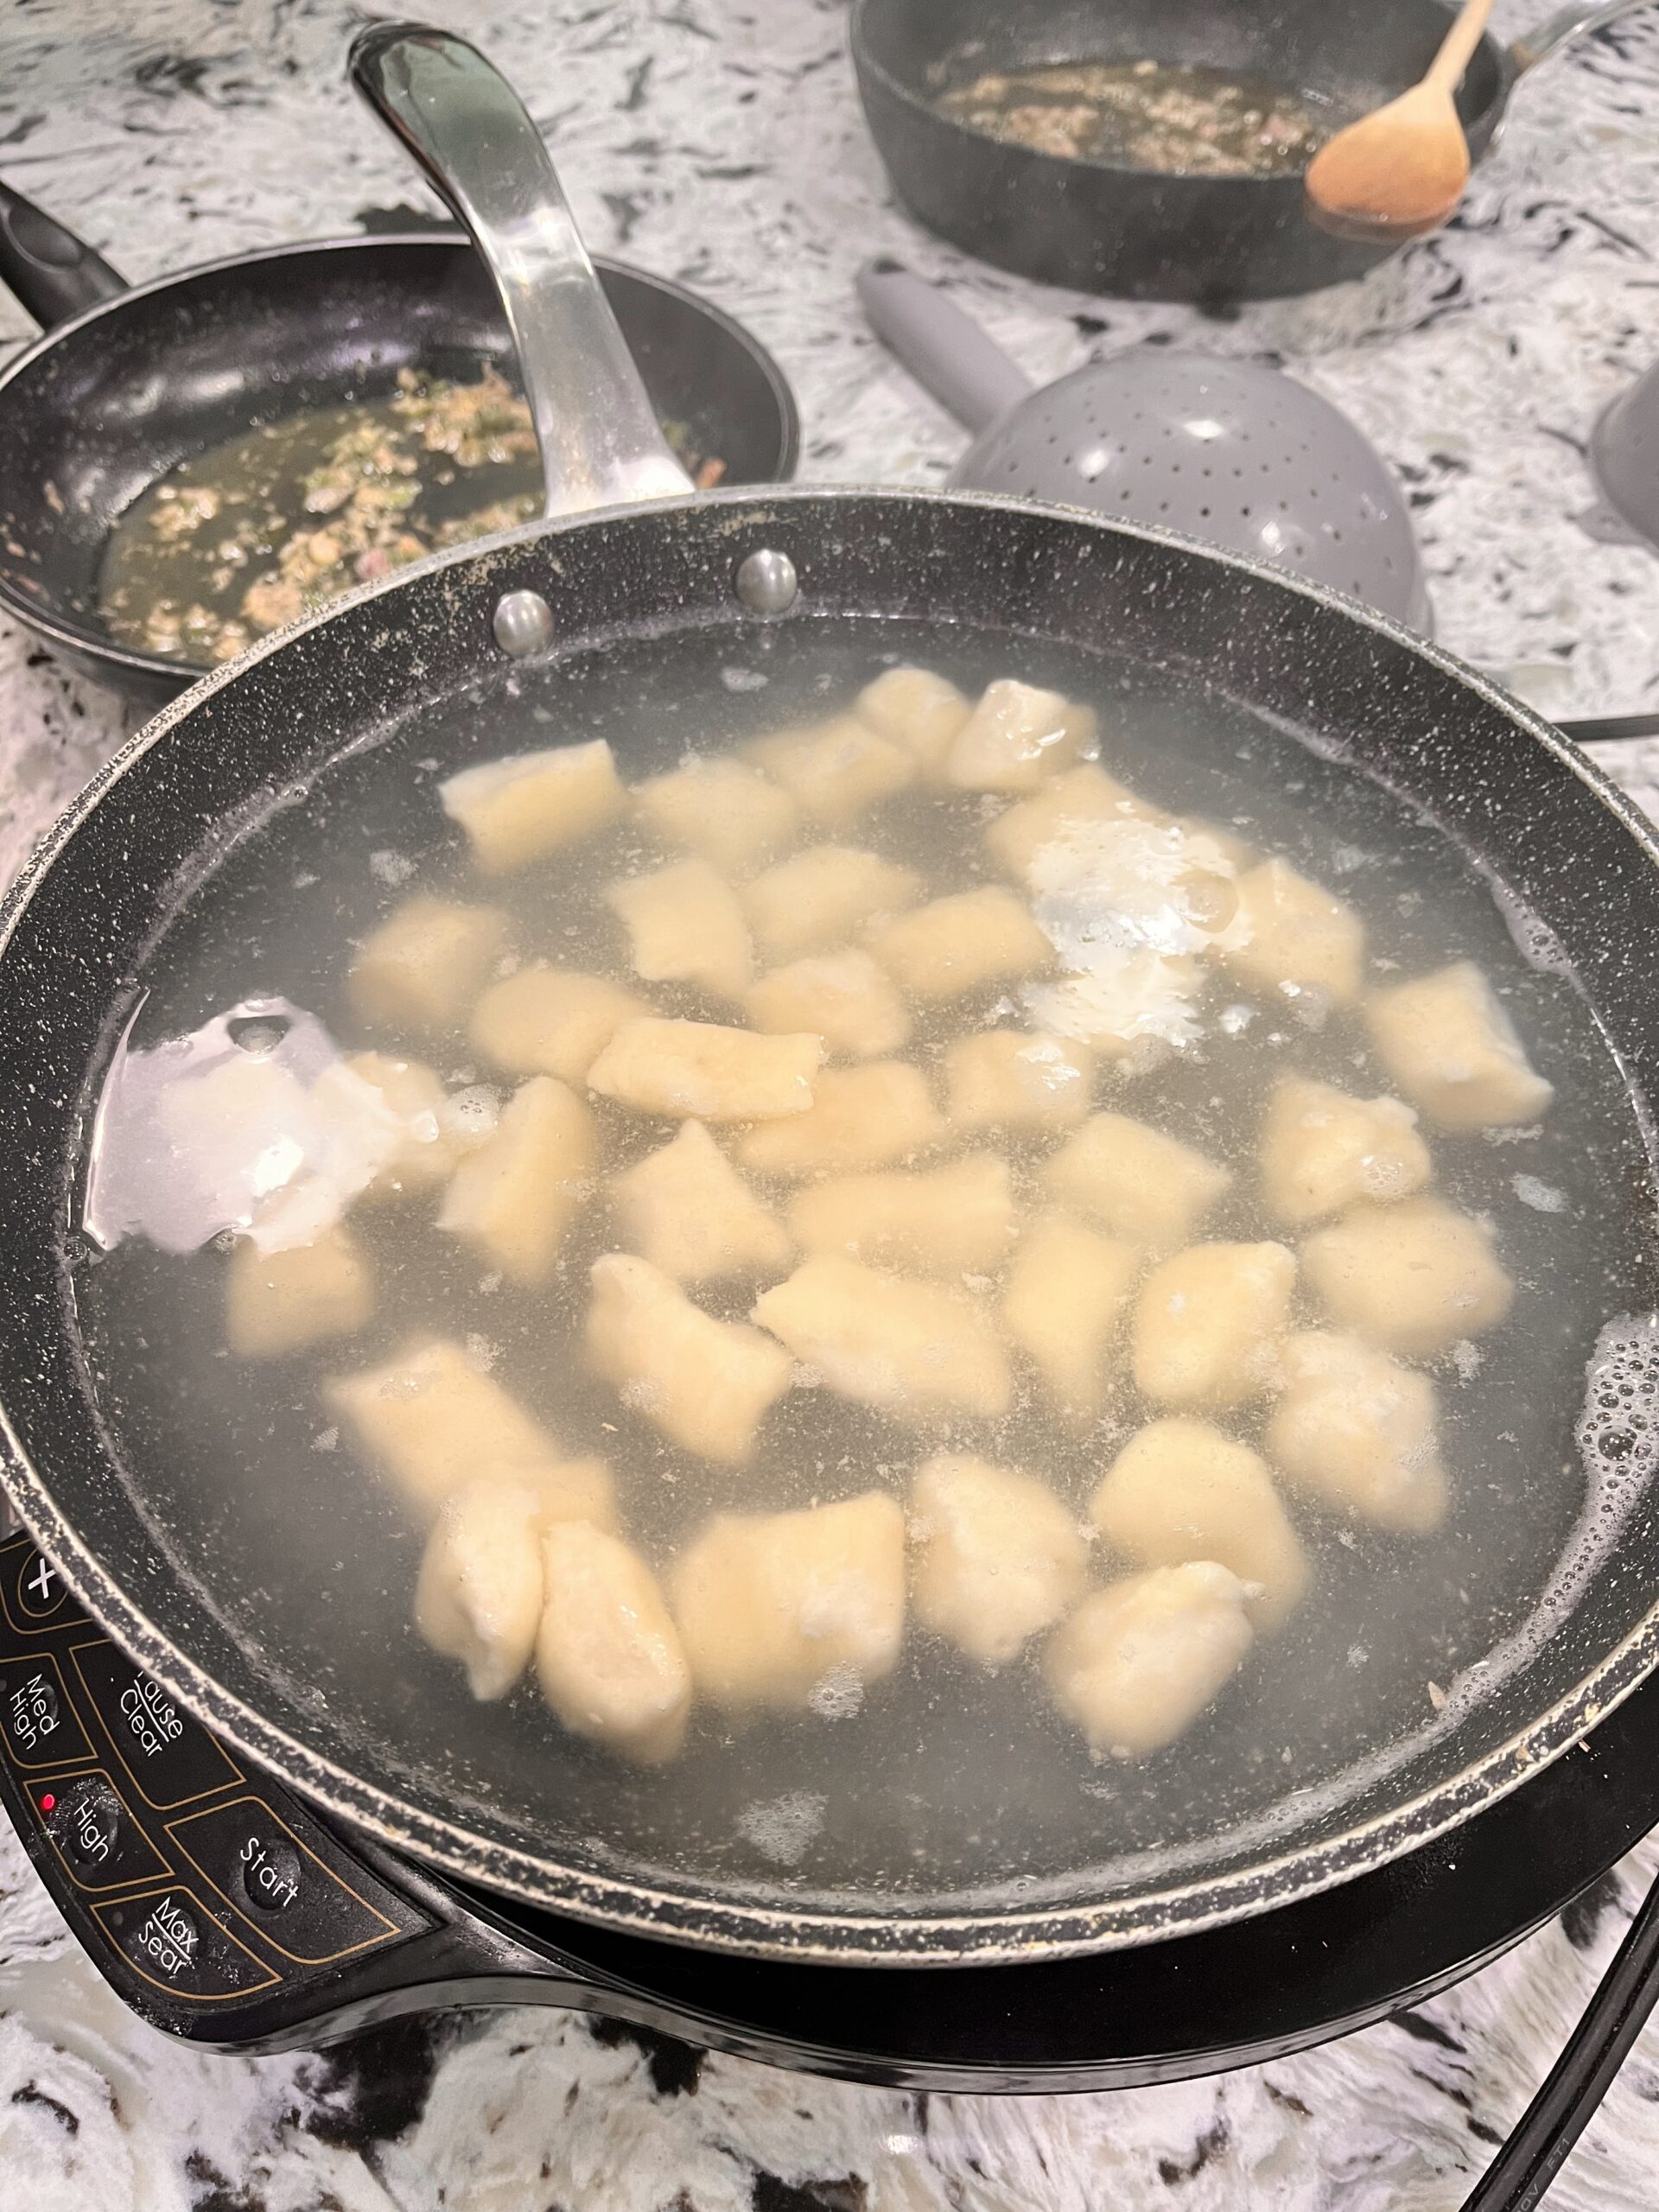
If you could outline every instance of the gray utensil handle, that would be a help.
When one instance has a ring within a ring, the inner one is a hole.
[[[1510,48],[1510,61],[1517,75],[1537,65],[1569,43],[1651,3],[1653,0],[1600,0],[1600,4],[1590,4],[1588,0],[1576,0],[1516,41]]]
[[[446,31],[410,22],[372,24],[353,41],[347,65],[351,81],[463,221],[490,272],[505,309],[541,452],[549,518],[612,505],[689,493],[693,486],[665,443],[636,366],[594,271],[540,134],[512,88],[477,48]]]
[[[867,263],[857,274],[856,289],[872,328],[923,386],[972,432],[981,432],[1030,394],[1033,386],[1022,371],[974,321],[934,288],[889,257],[881,257]]]

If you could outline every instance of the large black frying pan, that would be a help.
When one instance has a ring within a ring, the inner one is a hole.
[[[1170,175],[1046,154],[998,141],[939,112],[938,94],[990,71],[1082,60],[1198,64],[1271,79],[1327,105],[1346,123],[1414,84],[1440,47],[1451,16],[1441,0],[857,0],[852,20],[852,52],[868,124],[899,199],[925,225],[972,254],[1021,274],[1090,292],[1220,305],[1250,298],[1299,294],[1362,275],[1397,248],[1340,240],[1315,227],[1304,213],[1301,176],[1220,178]],[[1576,1],[1508,48],[1484,36],[1457,97],[1472,157],[1478,162],[1492,143],[1520,76],[1567,41],[1641,5],[1643,0]]]
[[[1241,1787],[1224,1730],[1210,1767],[1175,1762],[1080,1792],[1074,1750],[1033,1724],[1031,1686],[1011,1679],[902,1719],[873,1709],[850,1733],[758,1730],[640,1778],[511,1706],[478,1707],[407,1630],[414,1553],[374,1491],[308,1448],[315,1414],[258,1403],[240,1435],[200,1427],[168,1357],[213,1324],[188,1300],[155,1304],[143,1341],[99,1333],[105,1271],[74,1229],[91,1106],[125,1024],[141,1043],[191,1025],[271,915],[285,927],[306,840],[433,837],[416,766],[487,758],[569,728],[608,734],[631,773],[674,755],[677,705],[725,696],[757,726],[840,655],[934,657],[969,675],[1011,664],[1125,695],[1123,715],[1205,747],[1179,804],[1217,798],[1239,773],[1382,823],[1455,898],[1476,951],[1508,944],[1503,912],[1530,912],[1527,941],[1548,959],[1534,1039],[1562,1090],[1549,1167],[1577,1207],[1574,1239],[1536,1245],[1525,1329],[1475,1384],[1514,1434],[1517,1471],[1498,1516],[1452,1539],[1458,1607],[1490,1642],[1528,1613],[1584,1497],[1571,1440],[1605,1300],[1639,1318],[1659,1303],[1653,1157],[1659,1052],[1651,970],[1659,933],[1659,845],[1636,811],[1549,726],[1433,645],[1332,594],[1172,537],[1007,500],[856,490],[687,495],[578,514],[435,560],[260,646],[165,709],[101,772],[42,845],[0,912],[0,1401],[7,1489],[95,1617],[169,1691],[329,1812],[485,1885],[618,1927],[771,1956],[868,1964],[1017,1961],[1145,1942],[1271,1909],[1409,1851],[1527,1780],[1659,1663],[1659,1515],[1648,1437],[1632,1425],[1590,1528],[1615,1528],[1523,1645],[1437,1717],[1417,1684],[1374,1757],[1268,1760]],[[456,81],[500,145],[512,124],[470,49],[441,34],[391,26],[359,41],[359,70],[416,149],[435,162]],[[602,369],[620,353],[558,200],[537,231],[556,281],[565,367]],[[672,480],[643,394],[622,378],[606,422],[570,457],[600,483]],[[792,1872],[751,1847],[782,1803]]]
[[[439,232],[333,239],[257,251],[129,288],[103,260],[39,209],[0,185],[0,277],[44,327],[41,339],[0,371],[0,607],[48,641],[71,664],[148,707],[174,697],[200,671],[116,642],[98,617],[99,570],[112,524],[159,476],[256,424],[308,408],[385,395],[405,365],[471,379],[486,360],[513,372],[512,344],[495,289],[464,235]],[[739,323],[678,285],[636,269],[601,263],[600,276],[661,419],[685,423],[699,454],[721,458],[734,485],[788,480],[798,459],[798,423],[791,391],[775,361]]]

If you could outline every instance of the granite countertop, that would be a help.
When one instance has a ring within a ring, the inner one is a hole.
[[[1207,322],[1182,309],[1079,299],[983,270],[915,232],[890,204],[852,92],[842,0],[427,0],[423,12],[480,40],[518,84],[553,144],[592,245],[690,283],[752,323],[794,379],[805,421],[804,477],[938,481],[961,438],[862,330],[849,285],[861,256],[887,247],[953,288],[1039,378],[1155,332],[1217,351],[1272,353],[1352,412],[1408,484],[1446,641],[1561,715],[1659,708],[1659,557],[1588,539],[1573,517],[1590,501],[1582,447],[1598,410],[1659,351],[1659,8],[1577,49],[1528,84],[1458,223],[1354,287]],[[401,2025],[324,2056],[238,2060],[180,2050],[126,2014],[82,1958],[9,1834],[0,1835],[0,2203],[10,2212],[1099,2212],[1099,2207],[1435,2212],[1455,2205],[1552,2059],[1659,1859],[1650,1846],[1507,1959],[1417,2012],[1311,2054],[1206,2082],[1071,2099],[919,2098],[823,2083],[527,2008]],[[341,0],[16,0],[0,21],[0,175],[69,220],[131,276],[285,239],[351,229],[365,210],[433,204],[341,85],[341,58],[359,10]],[[0,623],[0,877],[121,734],[121,709]],[[1649,2031],[1550,2199],[1565,2211],[1650,2212],[1659,2170],[1659,2032]],[[1605,765],[1659,813],[1659,747],[1604,747]],[[31,331],[0,294],[0,354]],[[1531,0],[1498,9],[1509,34],[1546,12]]]

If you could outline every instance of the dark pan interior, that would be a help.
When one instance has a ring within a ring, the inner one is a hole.
[[[1354,807],[1460,892],[1473,954],[1494,960],[1508,941],[1503,915],[1468,854],[1546,924],[1572,973],[1538,976],[1535,1032],[1569,1101],[1548,1166],[1585,1224],[1581,1271],[1522,1251],[1536,1321],[1482,1385],[1507,1404],[1516,1498],[1445,1571],[1466,1618],[1451,1665],[1467,1667],[1526,1617],[1583,1497],[1571,1441],[1599,1320],[1655,1306],[1653,1199],[1645,1119],[1659,1066],[1650,975],[1659,885],[1651,845],[1560,741],[1420,645],[1315,594],[1176,543],[1029,508],[902,495],[798,494],[609,517],[457,558],[367,597],[208,686],[156,728],[15,904],[0,989],[0,1292],[12,1323],[0,1348],[0,1399],[27,1463],[16,1479],[28,1516],[105,1623],[188,1703],[340,1812],[491,1885],[612,1922],[741,1947],[879,1959],[982,1957],[1129,1942],[1266,1908],[1400,1851],[1523,1777],[1649,1664],[1658,1538],[1644,1446],[1604,1500],[1619,1541],[1590,1562],[1552,1635],[1434,1723],[1414,1694],[1361,1769],[1313,1756],[1218,1794],[1222,1737],[1203,1738],[1163,1773],[1095,1776],[1052,1729],[1030,1751],[1010,1749],[1024,1707],[1001,1688],[966,1719],[948,1711],[848,1745],[762,1730],[645,1783],[517,1709],[479,1712],[401,1629],[409,1546],[371,1495],[318,1490],[339,1558],[387,1559],[397,1616],[370,1597],[356,1613],[269,1573],[270,1500],[227,1474],[168,1400],[129,1395],[135,1347],[100,1336],[100,1289],[70,1222],[84,1116],[120,1024],[153,985],[157,1032],[196,1018],[191,944],[220,942],[243,895],[278,899],[310,812],[369,841],[399,761],[460,763],[566,728],[606,728],[644,767],[664,726],[628,702],[699,697],[729,668],[772,673],[823,664],[848,637],[978,674],[1012,662],[1144,709],[1143,766],[1153,796],[1196,806],[1242,775],[1267,805],[1300,785],[1311,809]],[[489,618],[499,591],[527,584],[549,597],[560,645],[544,667],[511,667],[493,646]],[[768,626],[742,614],[729,589],[734,563],[761,543],[787,550],[804,580],[796,615]],[[823,1799],[813,1844],[788,1872],[744,1846],[739,1809],[805,1796]],[[185,1307],[157,1318],[159,1340],[213,1325]]]

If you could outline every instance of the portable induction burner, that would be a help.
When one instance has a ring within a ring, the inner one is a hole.
[[[639,1939],[556,1916],[441,1875],[333,1824],[195,1721],[86,1618],[54,1567],[24,1535],[0,1542],[0,1795],[41,1878],[82,1945],[124,2002],[155,2027],[211,2050],[254,2051],[318,2046],[402,2012],[524,2002],[569,2005],[626,2018],[691,2043],[798,2069],[906,2088],[1011,2092],[1126,2087],[1268,2060],[1373,2022],[1471,1974],[1560,1910],[1659,1821],[1659,1681],[1634,1694],[1582,1745],[1447,1838],[1324,1895],[1206,1934],[1128,1951],[1011,1967],[912,1970],[775,1963]]]

